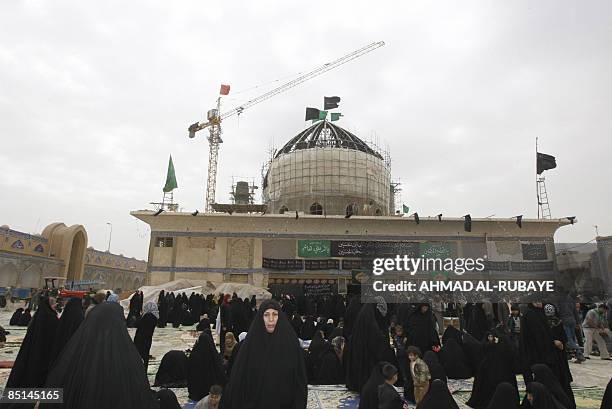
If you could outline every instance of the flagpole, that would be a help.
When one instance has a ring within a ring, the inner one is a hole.
[[[536,163],[536,167],[535,172],[536,172],[535,176],[536,182],[536,187],[537,207],[537,217],[539,220],[540,216],[540,202],[538,180],[537,168],[538,152],[538,137],[536,137],[535,148],[536,153],[535,157]]]

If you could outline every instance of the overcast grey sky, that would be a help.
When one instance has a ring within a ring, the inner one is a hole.
[[[538,135],[542,152],[556,155],[558,168],[546,173],[552,217],[576,215],[581,223],[560,229],[555,241],[586,242],[594,237],[597,224],[601,235],[612,235],[612,140],[612,3],[606,0],[582,2],[551,0],[402,2],[398,1],[270,1],[220,2],[188,1],[0,1],[0,223],[25,232],[39,232],[50,222],[85,225],[91,246],[106,250],[109,222],[113,223],[112,251],[145,259],[149,241],[147,226],[128,215],[131,210],[150,208],[148,202],[160,200],[169,154],[173,156],[179,187],[175,196],[185,210],[203,209],[208,149],[204,131],[194,141],[187,138],[186,126],[202,118],[213,105],[221,83],[231,84],[232,92],[223,105],[227,110],[279,83],[236,95],[237,91],[306,71],[374,41],[386,41],[386,46],[244,112],[238,121],[235,117],[225,122],[217,187],[217,201],[227,201],[233,175],[260,180],[260,169],[270,147],[280,145],[304,128],[304,107],[321,105],[324,94],[342,96],[341,111],[345,116],[338,124],[367,139],[375,135],[392,151],[392,176],[402,184],[401,200],[424,216],[438,214],[479,217],[536,216],[534,140]]]

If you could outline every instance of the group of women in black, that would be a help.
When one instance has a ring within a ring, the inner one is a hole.
[[[239,331],[248,325],[247,335],[231,350],[231,372],[223,365],[222,352],[217,350],[209,325],[204,328],[188,356],[182,351],[169,351],[162,360],[155,384],[163,386],[187,386],[190,398],[195,401],[204,397],[213,384],[225,387],[220,407],[225,409],[260,408],[296,409],[306,407],[308,383],[345,383],[347,388],[361,393],[360,409],[377,408],[376,388],[383,382],[381,369],[389,362],[400,368],[398,357],[389,340],[399,337],[405,345],[418,346],[431,373],[431,385],[417,409],[458,408],[446,385],[447,379],[463,379],[474,377],[473,390],[468,404],[475,409],[506,409],[522,407],[537,409],[576,409],[571,389],[571,374],[561,348],[557,347],[557,335],[541,304],[529,304],[521,320],[521,335],[518,349],[502,327],[487,328],[480,340],[468,332],[448,327],[440,340],[436,331],[436,321],[428,305],[388,305],[384,302],[362,304],[356,296],[342,309],[335,300],[333,311],[340,326],[331,318],[320,320],[315,328],[307,353],[298,339],[311,327],[300,315],[296,300],[288,298],[264,301],[257,310],[252,309],[250,301],[224,295],[217,304],[225,330]],[[169,398],[170,390],[152,394],[143,363],[149,356],[129,336],[122,308],[117,303],[105,302],[94,307],[84,321],[82,300],[70,299],[59,320],[48,299],[43,297],[29,327],[5,387],[64,387],[64,403],[48,407],[57,408],[176,408],[176,399]],[[142,306],[136,325],[146,321],[154,329],[162,319],[162,304],[149,303]],[[410,370],[399,373],[407,401],[411,399]],[[515,374],[523,374],[527,383],[527,394],[519,396]],[[204,313],[205,298],[200,311],[195,297],[191,300],[180,295],[181,303]],[[150,333],[143,334],[144,348],[150,348]],[[609,386],[603,403],[610,400]],[[241,314],[247,314],[246,324],[242,322]],[[253,314],[249,321],[247,309]]]

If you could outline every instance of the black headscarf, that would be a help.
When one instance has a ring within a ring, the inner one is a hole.
[[[19,322],[19,318],[20,318],[24,310],[23,308],[18,308],[13,314],[10,319],[9,324],[9,325],[13,326],[17,326]]]
[[[305,409],[307,402],[307,379],[303,352],[293,329],[278,303],[272,300],[267,300],[262,303],[240,348],[240,352],[232,369],[230,381],[222,398],[223,409],[242,409],[246,408],[259,409]],[[263,318],[264,312],[269,309],[273,309],[279,312],[278,320],[273,333],[267,333]]]
[[[454,338],[449,338],[444,344],[440,351],[440,360],[444,368],[446,375],[451,379],[467,379],[473,376],[473,371],[463,350]]]
[[[154,386],[171,387],[187,387],[187,373],[188,359],[184,352],[179,350],[171,350],[164,355],[160,363],[155,379]]]
[[[348,344],[348,355],[346,360],[347,384],[348,389],[354,391],[360,391],[368,379],[373,369],[378,362],[383,361],[388,361],[393,363],[397,366],[397,360],[389,342],[388,329],[379,326],[382,321],[380,318],[381,314],[376,308],[376,304],[370,303],[363,305],[355,321],[351,337]]]
[[[576,409],[576,405],[573,394],[568,396],[567,392],[563,389],[559,381],[550,369],[549,367],[543,364],[536,364],[532,366],[532,371],[534,375],[534,381],[538,382],[544,385],[555,398],[557,400],[568,409]]]
[[[168,389],[160,389],[156,394],[157,401],[159,405],[159,409],[181,409],[181,405],[180,405],[174,392]]]
[[[516,390],[512,384],[505,382],[501,382],[503,383],[498,384],[492,397],[486,409],[518,409],[519,407],[516,400]]]
[[[514,401],[518,404],[518,389],[514,369],[514,358],[509,349],[504,346],[502,341],[497,342],[486,340],[487,336],[493,334],[485,333],[485,340],[483,345],[484,357],[476,373],[473,385],[471,396],[467,404],[473,408],[478,409],[485,409],[492,397],[497,385],[502,382],[509,382],[515,389]]]
[[[227,381],[225,373],[223,369],[221,357],[216,348],[210,331],[203,331],[200,335],[188,359],[187,385],[190,399],[198,401],[208,394],[210,387],[216,384],[224,386]]]
[[[561,403],[557,401],[554,397],[544,385],[538,382],[532,382],[527,385],[527,392],[532,394],[533,400],[530,405],[532,409],[567,409]]]
[[[417,409],[460,409],[450,393],[446,384],[440,380],[434,380],[431,384],[429,390],[417,407]]]
[[[6,384],[6,388],[34,388],[44,386],[47,375],[51,357],[49,353],[49,342],[55,338],[58,325],[58,319],[55,311],[51,308],[48,298],[42,297],[39,302],[39,306],[29,326],[16,358],[12,369]]]
[[[66,304],[60,319],[54,342],[51,351],[50,362],[53,363],[63,348],[68,342],[71,337],[76,331],[84,319],[84,311],[82,305],[82,301],[80,298],[72,297]]]
[[[378,392],[378,386],[385,382],[385,378],[382,373],[382,368],[390,363],[385,361],[381,361],[374,366],[368,379],[362,389],[360,394],[359,409],[379,409]]]
[[[102,303],[92,310],[73,335],[58,357],[50,372],[45,387],[64,389],[63,404],[41,404],[41,408],[56,409],[117,409],[153,409],[154,399],[150,392],[149,382],[140,357],[127,330],[123,310],[118,303]]]

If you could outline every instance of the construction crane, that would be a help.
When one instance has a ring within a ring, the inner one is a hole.
[[[239,115],[245,110],[270,98],[344,64],[385,45],[383,41],[372,43],[364,47],[354,51],[332,62],[323,65],[284,84],[270,91],[252,99],[241,105],[225,113],[220,114],[221,97],[219,96],[217,100],[217,107],[208,111],[206,122],[197,122],[189,126],[189,138],[195,138],[195,133],[203,129],[208,128],[209,132],[208,140],[209,144],[209,155],[205,211],[208,212],[212,211],[212,205],[215,201],[216,182],[218,158],[219,146],[223,141],[221,137],[222,131],[221,125],[222,121],[235,115]]]

